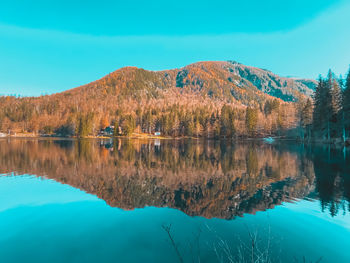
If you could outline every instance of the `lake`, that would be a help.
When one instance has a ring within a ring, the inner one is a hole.
[[[0,139],[0,262],[150,262],[350,262],[350,151],[326,146],[311,146],[287,142],[266,143],[257,141],[236,143],[220,141],[182,140],[129,140],[125,139],[105,140],[12,139]]]

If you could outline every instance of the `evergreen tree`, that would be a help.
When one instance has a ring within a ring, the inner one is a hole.
[[[301,125],[304,132],[303,133],[303,138],[305,138],[305,134],[306,132],[306,137],[310,138],[311,134],[311,127],[313,114],[313,110],[312,103],[310,99],[307,99],[306,103],[305,104],[302,108],[301,113]]]
[[[202,129],[202,127],[198,118],[195,120],[194,127],[194,129],[196,137],[199,137],[201,133]]]
[[[313,121],[313,127],[315,131],[319,131],[321,128],[322,121],[321,117],[322,111],[323,110],[322,103],[324,103],[325,84],[323,78],[320,76],[319,75],[318,83],[315,90],[314,95],[314,102]]]
[[[208,114],[205,114],[202,119],[202,123],[201,123],[203,128],[204,134],[207,137],[209,137],[210,118]]]
[[[326,133],[327,135],[328,127],[329,105],[328,106],[329,92],[326,82],[320,75],[318,82],[318,84],[315,91],[314,98],[313,124],[313,128],[315,132],[316,136],[322,136]]]
[[[219,120],[216,120],[213,124],[213,129],[214,137],[218,139],[219,137],[220,139],[221,130],[221,126]]]
[[[123,128],[125,135],[130,136],[134,131],[136,127],[136,123],[134,117],[131,115],[127,115],[123,123]]]
[[[230,108],[226,105],[224,105],[221,110],[220,121],[220,132],[223,137],[228,137],[230,134]]]
[[[152,133],[153,122],[153,118],[152,111],[150,110],[148,110],[144,118],[145,118],[145,128],[148,133]]]
[[[213,125],[214,125],[215,121],[216,121],[216,117],[214,111],[211,115],[210,120],[210,124]]]
[[[192,116],[188,116],[186,119],[185,130],[185,135],[190,136],[192,136],[194,132],[194,127],[193,118]]]
[[[83,137],[87,135],[86,132],[86,130],[84,118],[83,116],[80,116],[78,119],[77,133],[78,137]]]
[[[235,122],[235,113],[233,109],[230,111],[229,120],[229,129],[231,138],[233,138],[234,137],[236,133]]]
[[[173,117],[174,115],[173,120],[172,134],[175,138],[178,135],[179,121],[178,113],[175,110]]]
[[[342,122],[342,110],[342,93],[341,88],[333,73],[329,70],[328,76],[326,80],[323,80],[321,76],[319,79],[319,82],[315,92],[314,99],[313,127],[316,134],[316,136],[325,137],[329,140],[334,137],[337,137],[340,133],[340,126]]]
[[[265,115],[269,115],[270,114],[274,111],[278,110],[280,105],[280,102],[276,99],[272,100],[270,100],[266,101],[264,107],[264,111]]]
[[[172,126],[171,128],[170,118],[169,114],[166,114],[162,116],[161,121],[161,129],[163,133],[164,134],[169,135],[171,131]]]
[[[343,136],[345,141],[349,136],[350,134],[350,67],[347,75],[345,85],[345,89],[343,93],[343,99],[342,103],[343,109],[342,113],[343,113]]]
[[[90,113],[86,115],[80,115],[78,119],[77,135],[80,137],[85,137],[91,134],[93,129],[93,115],[94,114]]]
[[[2,125],[4,117],[1,111],[0,114],[0,132],[2,129]]]
[[[136,125],[138,125],[142,126],[143,115],[142,110],[140,107],[138,107],[135,112],[136,116]]]
[[[255,133],[258,120],[258,110],[253,108],[248,107],[246,110],[246,127],[249,135],[251,136]]]
[[[328,106],[329,105],[328,125],[330,130],[327,135],[330,137],[338,137],[339,133],[339,130],[341,122],[340,112],[342,107],[342,92],[339,84],[334,75],[331,71],[329,71],[327,84],[329,91],[329,96],[330,94]]]

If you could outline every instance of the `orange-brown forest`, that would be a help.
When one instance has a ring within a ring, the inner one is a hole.
[[[266,70],[245,66],[235,62],[200,62],[178,69],[154,72],[132,67],[122,68],[92,83],[61,93],[37,97],[28,97],[20,98],[8,96],[0,98],[0,130],[4,133],[25,133],[82,137],[97,135],[100,130],[110,125],[116,126],[114,135],[129,135],[135,131],[150,133],[158,131],[167,136],[224,137],[228,138],[245,136],[290,135],[299,136],[311,123],[312,108],[305,108],[307,100],[311,95],[316,84],[313,80],[300,80],[280,77]]]

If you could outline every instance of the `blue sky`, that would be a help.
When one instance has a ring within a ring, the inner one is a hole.
[[[181,67],[193,62],[207,60],[235,60],[245,64],[265,68],[285,76],[316,78],[321,73],[325,75],[330,67],[338,74],[345,74],[350,63],[350,2],[343,0],[317,0],[223,1],[189,1],[181,0],[169,2],[161,1],[105,1],[70,1],[66,0],[56,1],[13,0],[1,2],[0,15],[0,94],[40,95],[63,91],[95,80],[123,66],[136,66],[151,70],[157,70]]]

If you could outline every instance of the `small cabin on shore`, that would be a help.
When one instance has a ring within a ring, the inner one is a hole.
[[[106,135],[110,136],[113,135],[114,131],[114,129],[115,127],[111,125],[112,126],[108,126],[104,129],[101,129],[100,131],[100,135]]]

